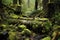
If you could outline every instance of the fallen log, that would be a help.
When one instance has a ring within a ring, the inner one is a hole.
[[[26,18],[22,17],[18,19],[7,19],[7,22],[10,23],[19,23],[17,22],[24,24],[30,24],[37,23],[41,24],[41,23],[49,21],[47,18],[33,18],[35,19],[31,18]]]

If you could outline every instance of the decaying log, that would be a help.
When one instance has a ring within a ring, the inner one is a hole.
[[[33,23],[31,24],[36,23],[40,23],[48,21],[48,19],[46,18],[36,18],[32,19],[34,18],[28,18],[22,17],[18,19],[8,19],[6,20],[10,23],[19,23],[17,22],[24,24],[28,24]]]

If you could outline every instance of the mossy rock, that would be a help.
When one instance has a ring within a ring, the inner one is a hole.
[[[18,25],[18,27],[22,29],[26,29],[26,26],[24,25]]]
[[[26,26],[24,25],[18,25],[18,29],[20,32],[24,30],[25,28],[26,30]]]
[[[15,40],[16,34],[16,32],[11,32],[10,30],[9,35],[9,40]]]
[[[42,39],[43,40],[51,40],[51,38],[49,36]]]
[[[28,29],[24,29],[22,32],[22,34],[28,36],[26,35],[31,35],[31,31]]]

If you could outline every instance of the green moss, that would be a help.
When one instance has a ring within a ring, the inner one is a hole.
[[[18,29],[19,28],[23,30],[26,29],[26,26],[24,25],[18,25]]]
[[[10,14],[10,17],[14,18],[18,18],[19,16],[14,14]]]
[[[9,40],[15,40],[16,34],[16,32],[9,32]]]
[[[42,39],[43,40],[51,40],[51,38],[49,36]]]
[[[22,32],[22,34],[26,35],[30,35],[31,33],[32,32],[28,29],[24,29]]]

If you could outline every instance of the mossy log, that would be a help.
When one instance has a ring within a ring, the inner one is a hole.
[[[18,19],[6,19],[8,23],[17,23],[28,24],[39,23],[39,24],[45,22],[50,21],[46,18],[28,18],[22,17]]]

